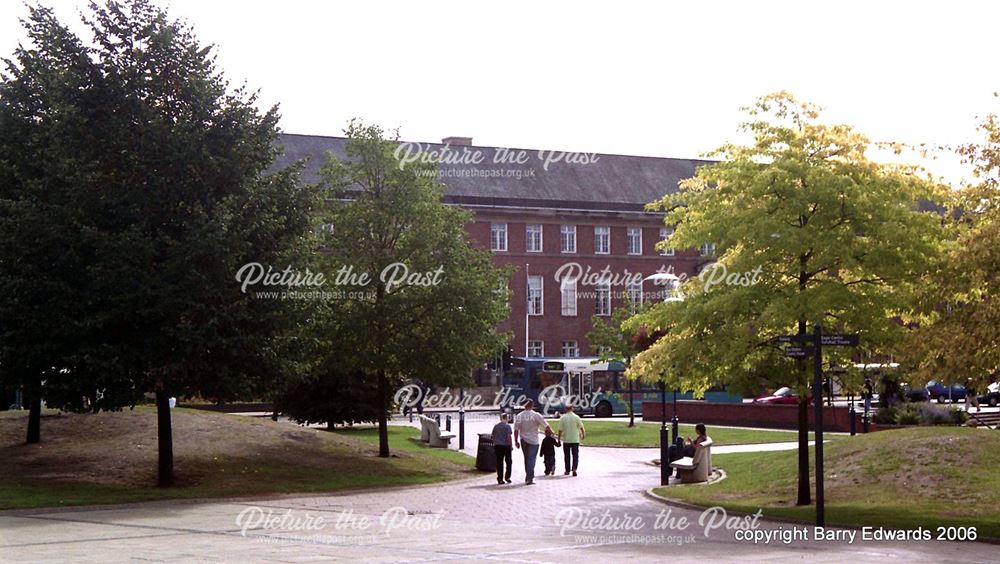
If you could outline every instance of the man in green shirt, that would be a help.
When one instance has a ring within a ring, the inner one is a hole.
[[[572,470],[572,476],[577,476],[577,471],[579,455],[579,447],[580,443],[585,437],[585,429],[580,417],[574,413],[574,409],[572,405],[566,405],[566,411],[560,418],[558,425],[558,437],[562,442],[564,454],[565,475],[569,475]]]

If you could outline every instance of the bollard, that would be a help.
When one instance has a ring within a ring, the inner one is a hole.
[[[867,413],[862,417],[863,427],[863,433],[868,433],[869,431],[869,421],[870,417]]]
[[[436,413],[435,412],[434,417],[438,426],[440,427],[441,422],[441,418],[440,413]]]
[[[465,440],[465,419],[464,408],[459,410],[459,450],[464,450]]]
[[[446,417],[446,428],[445,426],[446,431],[450,432],[452,427],[452,417],[449,413]]]
[[[667,486],[669,483],[670,467],[669,454],[668,431],[666,427],[662,425],[660,432],[660,472],[661,486]]]

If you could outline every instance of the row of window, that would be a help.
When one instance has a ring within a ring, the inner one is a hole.
[[[525,243],[527,252],[543,252],[543,230],[541,224],[526,224],[525,229]],[[506,252],[508,248],[508,225],[504,223],[491,223],[491,250],[497,252]],[[560,225],[560,252],[565,253],[577,253],[577,225]],[[611,239],[610,226],[596,226],[594,230],[594,249],[596,254],[611,254]],[[627,227],[627,255],[642,255],[642,227]],[[665,241],[673,234],[674,230],[666,227],[660,229],[660,239]],[[675,252],[673,248],[665,248],[658,253],[662,256],[674,256]]]
[[[508,223],[491,223],[491,250],[495,252],[508,252]],[[525,244],[527,252],[543,252],[543,229],[541,224],[526,224],[525,229]],[[560,253],[577,253],[577,225],[560,225]],[[610,226],[595,226],[594,231],[594,254],[611,254]],[[627,255],[642,255],[642,227],[627,227]],[[699,249],[701,256],[715,256],[715,245],[711,243],[704,243]],[[660,241],[666,241],[674,234],[674,229],[669,227],[660,228]],[[675,249],[671,247],[664,247],[659,252],[659,256],[675,256]]]
[[[529,275],[527,296],[528,314],[538,316],[544,315],[544,277],[539,275]],[[560,281],[561,311],[562,316],[577,316],[577,280],[567,278]],[[599,282],[595,287],[594,295],[595,299],[594,315],[607,316],[611,314],[611,282]],[[643,291],[642,280],[627,283],[626,291],[628,299],[636,310],[643,304]]]
[[[576,358],[580,356],[580,350],[577,341],[573,340],[562,341],[561,356],[568,358]],[[544,341],[538,340],[528,340],[527,357],[545,357],[544,345]]]

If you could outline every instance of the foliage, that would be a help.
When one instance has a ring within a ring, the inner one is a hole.
[[[874,422],[884,424],[907,425],[922,425],[926,426],[941,425],[963,425],[968,419],[968,414],[962,410],[951,407],[940,407],[933,404],[906,402],[879,409],[872,418]]]
[[[725,145],[714,154],[723,160],[699,169],[696,177],[683,182],[677,195],[669,195],[651,207],[667,210],[666,223],[678,225],[670,244],[696,247],[706,241],[715,241],[721,255],[716,265],[732,273],[758,273],[745,284],[708,285],[693,277],[684,286],[686,300],[659,304],[630,322],[633,327],[644,323],[667,334],[633,361],[632,373],[648,380],[666,379],[668,386],[704,390],[715,384],[791,385],[803,390],[809,379],[793,360],[783,356],[774,336],[804,332],[812,323],[823,323],[829,331],[860,333],[863,350],[880,353],[898,341],[904,330],[892,317],[907,311],[917,276],[925,271],[940,247],[939,217],[920,210],[920,203],[937,197],[940,188],[918,177],[912,168],[875,163],[864,156],[870,142],[847,126],[820,124],[816,109],[783,93],[763,97],[749,113],[757,119],[743,126],[755,139],[750,146]],[[850,366],[851,349],[828,347],[825,354],[830,365]],[[853,387],[860,387],[860,375],[848,370]]]
[[[926,276],[920,302],[921,308],[916,320],[919,324],[908,341],[907,359],[926,379],[941,378],[962,382],[972,377],[975,388],[982,390],[992,381],[996,381],[1000,367],[1000,268],[1000,144],[1000,123],[991,114],[980,127],[987,137],[982,144],[966,146],[962,152],[972,165],[980,182],[973,186],[966,186],[953,197],[948,224],[955,242],[933,271]]]
[[[490,253],[472,247],[464,228],[471,217],[468,212],[442,203],[442,190],[433,165],[415,163],[404,166],[394,157],[399,135],[387,139],[384,130],[353,120],[347,129],[347,159],[341,162],[332,156],[322,172],[329,194],[326,221],[334,226],[322,242],[326,250],[319,258],[320,268],[334,280],[341,274],[339,289],[346,293],[324,301],[313,333],[328,355],[313,369],[312,381],[329,380],[324,386],[335,387],[334,381],[350,377],[375,394],[367,395],[365,401],[379,411],[381,456],[388,456],[388,436],[385,428],[390,389],[411,378],[430,384],[450,386],[465,382],[470,372],[506,344],[508,337],[495,329],[508,315],[506,284],[510,271],[494,268]],[[393,283],[393,277],[405,272],[411,279]],[[339,414],[337,422],[350,420]],[[292,417],[301,418],[293,408]]]
[[[247,262],[281,263],[309,249],[310,215],[315,193],[299,184],[296,170],[268,171],[276,155],[277,111],[257,112],[255,96],[229,87],[216,68],[209,49],[200,45],[186,25],[171,20],[146,0],[92,4],[84,21],[93,38],[87,45],[44,8],[33,8],[25,24],[33,46],[18,48],[3,81],[0,119],[2,228],[12,238],[0,250],[6,286],[19,290],[0,307],[16,312],[4,330],[21,336],[4,341],[3,363],[42,372],[53,399],[71,408],[81,407],[75,398],[86,393],[102,410],[131,405],[143,391],[172,396],[198,395],[222,399],[257,393],[285,366],[276,337],[292,320],[286,301],[257,299],[234,281],[234,274]],[[52,331],[52,338],[43,340],[48,351],[29,344],[31,318],[47,319],[35,331]],[[32,311],[15,303],[27,294]],[[25,244],[39,232],[43,245]]]
[[[782,92],[762,97],[749,112],[753,120],[742,127],[754,140],[748,145],[726,144],[712,155],[721,160],[698,169],[696,176],[681,183],[680,190],[649,207],[667,211],[665,222],[677,226],[670,246],[696,248],[707,242],[716,243],[719,259],[681,287],[686,300],[658,304],[629,322],[633,328],[644,324],[666,335],[634,359],[628,373],[649,381],[664,381],[668,388],[704,391],[716,385],[751,394],[763,388],[793,386],[802,400],[799,407],[800,503],[809,503],[805,404],[811,375],[806,362],[785,357],[775,337],[788,334],[805,334],[810,325],[822,324],[828,332],[859,333],[863,350],[873,353],[889,352],[905,331],[894,318],[906,313],[912,304],[913,287],[940,250],[939,216],[921,210],[921,202],[934,201],[941,188],[918,177],[913,167],[882,165],[866,158],[869,140],[847,126],[820,123],[818,110]],[[823,357],[827,367],[840,367],[843,388],[860,392],[862,376],[852,367],[853,348],[828,346]],[[708,284],[721,273],[724,284]]]

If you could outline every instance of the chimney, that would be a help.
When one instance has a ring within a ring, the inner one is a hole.
[[[453,145],[470,146],[472,145],[472,137],[462,137],[452,136],[441,139],[443,144]]]

